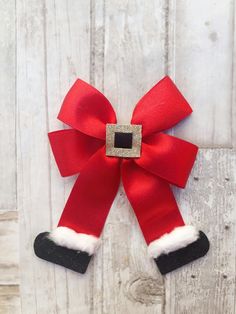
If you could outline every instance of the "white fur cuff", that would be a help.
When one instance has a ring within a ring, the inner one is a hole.
[[[164,234],[163,236],[158,239],[151,242],[148,247],[148,253],[150,257],[156,258],[160,256],[162,254],[167,254],[171,252],[175,251],[181,248],[185,247],[191,243],[195,242],[199,237],[199,232],[195,227],[191,226],[180,226],[182,227],[177,227],[169,233]]]
[[[100,239],[95,236],[82,233],[78,233],[71,229],[66,227],[57,227],[56,229],[49,234],[48,238],[58,245],[61,246],[80,251],[86,252],[90,255],[93,255],[99,244],[99,240]]]

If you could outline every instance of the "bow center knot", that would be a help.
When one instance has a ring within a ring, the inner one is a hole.
[[[141,153],[142,133],[142,125],[132,124],[127,125],[115,124],[106,124],[106,155],[111,156],[127,158],[136,158],[140,157]]]

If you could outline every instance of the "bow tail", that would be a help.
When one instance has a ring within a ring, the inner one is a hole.
[[[125,160],[122,165],[122,179],[125,191],[137,217],[140,226],[147,244],[149,244],[153,241],[159,238],[164,234],[171,232],[176,227],[185,225],[179,210],[172,191],[168,183],[143,169],[130,160]]]
[[[148,254],[153,257],[161,273],[165,274],[188,263],[205,255],[209,248],[209,242],[206,236],[202,231],[198,231],[195,227],[185,225],[170,187],[168,183],[162,179],[154,175],[140,167],[133,161],[125,160],[122,165],[122,178],[125,191],[137,217],[140,226],[148,246]]]
[[[59,229],[60,231],[60,227],[72,230],[74,235],[81,234],[95,238],[99,238],[101,233],[111,206],[118,190],[120,179],[120,164],[119,159],[105,157],[104,148],[99,149],[84,167],[76,181],[68,199],[58,224]],[[66,246],[77,249],[89,251],[90,254],[93,254],[96,247],[92,247],[87,249],[81,245],[79,239],[74,245],[69,243]],[[56,238],[57,234],[57,230],[53,233],[52,231],[52,238]],[[64,238],[63,241],[67,241]]]

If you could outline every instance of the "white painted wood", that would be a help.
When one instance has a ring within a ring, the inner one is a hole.
[[[104,52],[105,46],[105,19],[106,9],[104,0],[90,0],[91,6],[91,13],[90,36],[90,45],[91,43],[90,50],[90,83],[95,86],[101,91],[104,92],[104,56],[105,50]]]
[[[232,98],[231,102],[232,112],[231,122],[232,134],[232,142],[234,149],[236,146],[236,42],[235,38],[236,22],[236,1],[234,1],[234,30],[233,49],[232,53],[233,57],[232,74]]]
[[[18,244],[19,240],[18,223],[18,214],[16,210],[16,162],[15,113],[15,82],[16,78],[15,73],[15,52],[16,48],[15,37],[15,1],[9,1],[1,0],[0,3],[0,68],[0,151],[0,314],[20,314],[19,271],[19,249]]]
[[[55,227],[65,202],[63,179],[59,177],[55,164],[51,157],[47,136],[48,130],[63,126],[55,120],[64,95],[77,75],[85,79],[89,78],[89,64],[90,38],[89,34],[90,10],[88,2],[82,1],[46,1],[29,1],[18,1],[17,11],[18,19],[17,29],[18,59],[18,91],[17,96],[19,117],[18,132],[19,152],[18,150],[20,172],[18,184],[19,207],[21,212],[21,291],[22,313],[87,313],[90,308],[89,274],[83,277],[76,274],[37,259],[34,255],[32,247],[34,238],[39,232],[50,230]]]
[[[18,246],[19,241],[18,218],[18,213],[15,211],[1,211],[0,214],[0,274],[0,285],[14,285],[19,284],[19,244]]]
[[[19,280],[19,241],[18,218],[18,213],[15,211],[1,211],[0,214],[0,280],[0,314],[21,314],[20,303]]]
[[[88,1],[61,1],[57,2],[49,1],[47,4],[47,36],[46,40],[47,46],[47,82],[49,99],[48,104],[48,127],[50,131],[63,128],[63,124],[56,119],[63,99],[66,93],[78,76],[88,82],[90,75],[90,6]],[[58,313],[90,313],[92,305],[92,287],[93,266],[84,277],[56,265],[54,269],[55,293],[54,308],[56,308]],[[75,178],[61,178],[53,157],[50,150],[50,161],[51,177],[50,182],[51,198],[51,224],[50,228],[55,228],[68,196],[74,183]],[[55,54],[51,54],[50,51],[59,51]],[[48,145],[48,142],[44,144]]]
[[[16,146],[15,137],[15,48],[15,1],[11,0],[1,0],[0,3],[0,50],[0,119],[0,177],[0,210],[16,210],[16,159],[15,144]]]
[[[193,115],[189,118],[184,123],[177,126],[173,132],[178,136],[183,137],[198,144],[202,147],[232,147],[231,131],[232,119],[231,120],[232,104],[232,77],[234,26],[233,22],[234,10],[234,1],[230,0],[222,1],[209,0],[191,1],[181,1],[171,0],[169,11],[169,53],[168,60],[169,64],[168,71],[170,75],[174,78],[177,84],[191,105],[194,111]]]
[[[121,188],[112,208],[105,228],[102,246],[102,252],[98,257],[103,259],[102,269],[102,288],[103,312],[98,313],[145,313],[162,313],[164,294],[163,279],[160,275],[153,261],[148,258],[146,245],[133,212],[124,193],[123,188]]]
[[[0,314],[19,314],[21,313],[20,306],[20,296],[19,286],[17,285],[0,285]]]
[[[213,150],[202,150],[199,155],[193,173],[186,189],[182,191],[176,191],[177,198],[186,221],[196,226],[207,234],[211,243],[211,247],[207,256],[166,276],[165,282],[166,286],[166,293],[165,314],[171,314],[189,313],[226,314],[235,313],[235,264],[236,260],[235,256],[236,220],[235,211],[236,197],[236,151],[227,149],[215,149]]]
[[[119,123],[129,123],[135,105],[140,98],[158,81],[162,78],[165,72],[166,44],[166,27],[165,23],[166,5],[166,1],[149,1],[144,3],[142,0],[132,1],[125,0],[121,1],[110,1],[106,3],[105,32],[104,81],[104,91],[111,101],[116,111]]]
[[[53,266],[43,262],[39,263],[33,252],[33,242],[37,232],[49,229],[51,224],[50,197],[50,180],[49,157],[49,148],[47,144],[47,132],[48,128],[47,109],[48,100],[47,89],[47,80],[46,37],[46,24],[45,15],[46,9],[43,1],[27,1],[17,1],[17,108],[18,116],[17,120],[18,150],[18,206],[20,213],[20,271],[21,297],[22,313],[56,313],[55,300],[54,270]]]

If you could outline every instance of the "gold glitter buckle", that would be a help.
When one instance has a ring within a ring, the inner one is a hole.
[[[141,153],[142,128],[142,125],[130,125],[110,124],[106,124],[106,156],[112,156],[128,158],[135,158],[140,157]]]

